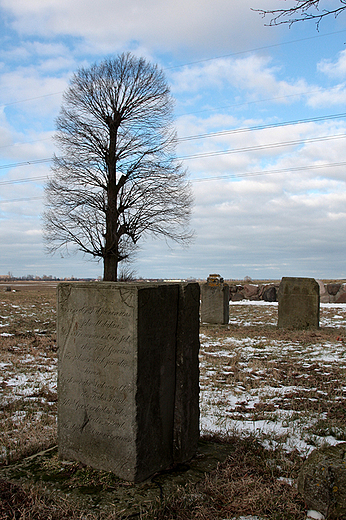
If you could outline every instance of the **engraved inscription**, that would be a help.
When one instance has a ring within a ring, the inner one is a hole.
[[[59,340],[59,435],[62,440],[60,449],[69,453],[79,453],[81,445],[92,447],[84,460],[108,459],[115,443],[120,442],[127,449],[121,455],[121,460],[112,461],[113,467],[128,465],[126,453],[135,441],[135,432],[133,426],[135,399],[135,341],[132,297],[130,293],[125,304],[118,290],[104,291],[94,287],[91,298],[88,288],[76,286],[64,293],[63,305],[59,309],[58,335]],[[100,452],[95,451],[95,446],[99,447]],[[122,451],[119,446],[115,451]]]

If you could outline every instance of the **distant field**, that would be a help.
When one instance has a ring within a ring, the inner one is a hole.
[[[307,454],[315,447],[326,443],[333,444],[339,441],[346,441],[346,427],[344,419],[346,410],[346,306],[342,304],[321,304],[320,330],[312,331],[289,331],[276,329],[277,317],[277,304],[260,302],[230,304],[230,324],[228,328],[201,328],[200,368],[201,372],[201,431],[226,432],[252,432],[267,446],[281,445],[288,451],[298,449],[302,456]]]
[[[277,304],[260,302],[240,302],[230,304],[230,322],[228,327],[200,327],[200,341],[201,434],[233,439],[239,458],[245,447],[252,456],[257,445],[264,450],[261,456],[271,460],[276,468],[269,471],[274,481],[292,483],[302,460],[314,447],[346,440],[346,305],[327,304],[321,305],[321,327],[318,331],[295,332],[276,329]],[[0,284],[0,464],[4,465],[56,444],[57,391],[56,298],[55,284],[49,282],[13,284]],[[303,518],[303,510],[293,488],[285,488],[286,500],[291,503],[284,516],[275,516],[275,505],[283,491],[283,487],[270,487],[273,504],[273,513],[264,513],[266,500],[248,503],[249,491],[244,488],[244,474],[236,473],[237,464],[233,461],[232,479],[243,479],[238,488],[239,493],[243,493],[243,506],[230,501],[229,489],[220,501],[229,500],[216,513],[210,501],[216,492],[212,478],[225,479],[230,467],[209,478],[198,491],[205,501],[204,516],[195,501],[189,517],[183,499],[165,504],[165,517],[156,512],[152,518],[173,518],[190,519],[229,518],[237,514],[261,514],[270,519]],[[257,461],[256,470],[262,475],[265,468]],[[5,291],[8,285],[16,291]],[[173,510],[180,511],[177,517],[173,515]],[[251,462],[242,459],[243,466]]]

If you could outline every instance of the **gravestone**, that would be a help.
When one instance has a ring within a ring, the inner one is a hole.
[[[297,486],[299,491],[303,497],[307,507],[320,513],[329,518],[346,518],[346,443],[344,442],[337,445],[331,446],[327,446],[314,450],[307,458],[300,469]]]
[[[284,277],[281,281],[278,293],[278,328],[301,329],[314,329],[319,327],[319,309],[320,305],[319,286],[317,282],[312,278],[304,278]]]
[[[207,283],[201,286],[201,323],[218,324],[228,324],[229,320],[229,286],[226,284],[221,276],[217,274],[211,274],[207,279]]]
[[[199,374],[198,370],[199,330],[199,285],[195,283],[187,284],[151,284],[96,282],[90,283],[61,283],[58,287],[58,339],[59,355],[58,378],[58,432],[59,454],[63,459],[80,461],[97,469],[109,471],[126,480],[139,482],[177,462],[183,462],[194,456],[199,436]]]

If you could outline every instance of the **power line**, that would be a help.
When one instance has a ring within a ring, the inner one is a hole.
[[[199,134],[181,137],[177,139],[178,143],[183,142],[214,137],[221,137],[225,135],[229,135],[273,128],[277,128],[313,122],[328,121],[328,120],[341,119],[346,117],[346,113],[335,114],[303,119],[258,125],[249,127],[245,127],[234,129],[225,130],[203,134]],[[44,159],[32,160],[4,165],[0,165],[0,169],[6,169],[14,167],[36,164],[50,162],[52,158],[46,158]],[[15,146],[18,144],[28,144],[26,143],[18,143],[9,146]],[[29,142],[35,142],[34,140]]]
[[[22,162],[12,163],[13,164],[0,165],[0,169],[7,169],[17,167],[30,165],[35,164],[40,164],[44,163],[51,162],[52,158],[45,158],[43,159],[31,160]]]
[[[15,101],[0,105],[0,108],[6,108],[6,107],[21,103],[24,103],[30,101],[39,99],[56,95],[59,95],[63,93],[63,91],[58,91],[60,92],[51,93],[33,97],[31,98],[24,99]]]
[[[239,55],[278,47],[315,39],[334,35],[339,34],[346,32],[346,29],[337,31],[298,39],[269,45],[236,52],[230,53],[223,55],[203,59],[168,67],[161,67],[165,70],[170,70],[180,68],[187,66],[216,60],[220,59]],[[58,92],[46,94],[29,98],[19,100],[0,105],[0,108],[5,108],[17,104],[35,100],[56,95],[60,95],[64,93],[64,91],[58,91]]]
[[[234,129],[224,130],[216,132],[212,132],[203,134],[199,134],[181,137],[177,139],[178,142],[182,142],[191,140],[202,139],[210,137],[214,137],[226,135],[266,129],[283,127],[297,124],[302,124],[312,122],[318,122],[326,120],[326,121],[330,120],[339,119],[346,117],[346,112],[334,114],[309,118],[266,124],[253,126],[249,127],[245,127]],[[20,145],[29,144],[46,140],[50,140],[52,138],[44,138],[44,139],[22,142],[15,143],[12,145],[8,145],[0,147],[0,149],[5,148],[15,147]]]
[[[193,65],[201,63],[215,60],[239,55],[257,51],[264,50],[294,43],[297,43],[314,39],[328,36],[346,32],[346,30],[342,30],[333,32],[330,33],[320,34],[313,36],[285,42],[278,43],[246,50],[227,54],[195,61],[186,63],[181,65],[173,66],[169,67],[165,67],[164,70],[170,70],[186,66]]]
[[[346,166],[346,161],[342,162],[332,163],[327,163],[315,165],[309,165],[297,167],[293,167],[280,169],[266,170],[257,171],[241,173],[236,173],[216,176],[212,176],[200,178],[191,179],[191,183],[229,179],[241,179],[249,177],[262,176],[276,174],[296,172],[303,171],[315,170],[335,167]],[[44,199],[42,195],[37,197],[28,197],[24,198],[10,199],[0,200],[0,205],[4,203],[9,203],[27,201]],[[30,181],[32,179],[25,179],[26,181]]]
[[[177,157],[177,160],[186,160],[200,158],[205,158],[238,153],[262,150],[273,148],[292,146],[308,143],[333,140],[345,138],[346,134],[338,134],[327,136],[322,136],[308,139],[306,138],[289,141],[283,141],[275,143],[271,143],[262,145],[257,145],[248,147],[236,148],[225,150],[220,150],[207,152],[203,152],[184,156]],[[52,158],[46,158],[44,159],[14,163],[7,165],[0,165],[0,169],[4,169],[43,163],[51,162]],[[9,184],[17,181],[2,181]]]
[[[17,147],[21,145],[31,144],[33,143],[45,141],[50,140],[53,138],[51,137],[47,138],[45,138],[28,141],[22,141],[14,143],[10,145],[8,145],[0,146],[0,149],[15,147]]]
[[[178,138],[178,142],[193,140],[226,135],[246,132],[266,129],[283,127],[298,124],[302,124],[312,122],[316,122],[326,120],[340,119],[341,118],[346,117],[346,113],[336,114],[327,116],[323,116],[311,118],[289,121],[278,123],[272,123],[264,125],[258,125],[250,127],[246,127],[235,129],[226,130],[215,132],[210,133],[193,135],[184,137]]]
[[[43,199],[43,196],[39,196],[37,197],[28,197],[24,198],[10,199],[0,200],[0,205],[6,203],[21,202],[37,200]]]
[[[224,175],[192,179],[191,178],[191,182],[200,182],[226,179],[233,178],[235,179],[256,176],[262,176],[266,175],[283,173],[305,171],[319,169],[329,168],[333,167],[346,166],[346,161],[343,162],[333,163],[328,163],[317,165],[309,165],[298,167],[294,167],[281,169],[256,171],[252,172],[229,174]]]
[[[47,176],[35,176],[37,177],[23,178],[16,179],[10,180],[0,181],[0,185],[10,185],[20,183],[32,182],[39,181],[47,179]]]
[[[284,99],[311,94],[318,93],[320,92],[320,89],[309,91],[305,91],[293,94],[288,95],[262,99],[261,100],[249,101],[227,105],[220,107],[212,108],[197,110],[192,112],[176,114],[177,117],[179,117],[187,115],[191,115],[199,113],[207,112],[239,107],[241,106],[273,101]],[[330,91],[337,90],[339,89],[339,85],[327,89]]]
[[[186,156],[178,157],[177,160],[186,160],[200,158],[205,158],[244,152],[247,151],[255,151],[281,147],[292,146],[300,144],[331,140],[345,138],[346,134],[340,134],[332,136],[325,136],[316,138],[306,139],[302,139],[291,141],[275,143],[264,145],[260,145],[240,148],[228,150],[214,151],[200,153]]]

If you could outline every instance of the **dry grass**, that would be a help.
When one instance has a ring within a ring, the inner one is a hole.
[[[246,515],[254,515],[277,520],[297,520],[305,518],[304,505],[296,490],[282,477],[283,469],[291,478],[295,476],[301,460],[297,453],[292,453],[288,456],[279,451],[269,451],[263,448],[252,435],[243,439],[236,437],[229,437],[223,441],[232,444],[233,452],[224,463],[220,464],[216,470],[207,475],[199,484],[181,489],[179,494],[166,502],[156,513],[157,520],[171,520],[175,519],[186,520],[203,520],[233,518]]]
[[[170,497],[162,497],[161,502],[150,506],[135,516],[144,520],[163,519],[195,520],[230,519],[243,515],[253,515],[271,520],[291,520],[304,518],[304,505],[292,483],[296,478],[305,453],[289,447],[289,439],[293,432],[306,448],[323,443],[330,435],[339,440],[346,440],[345,415],[346,371],[345,324],[346,310],[323,309],[321,320],[323,327],[317,331],[301,332],[276,330],[275,306],[252,307],[239,305],[231,308],[230,327],[206,327],[201,330],[201,371],[202,417],[212,417],[214,425],[219,421],[219,442],[228,442],[233,447],[231,456],[197,484],[188,484]],[[46,286],[35,286],[30,290],[11,292],[0,291],[0,422],[0,464],[8,464],[56,444],[56,371],[57,357],[55,335],[55,290]],[[68,501],[30,488],[0,480],[0,519],[36,520],[51,519],[114,519],[127,518],[125,513],[98,513],[79,510]],[[104,485],[105,475],[92,471],[93,484]],[[270,432],[267,425],[281,426]],[[205,439],[209,435],[205,426]]]
[[[19,485],[0,479],[0,520],[80,520],[89,518],[82,512],[77,510],[65,501],[54,499],[48,499],[44,494],[33,488],[26,489]]]
[[[322,327],[316,331],[284,331],[266,323],[276,322],[277,307],[231,306],[233,323],[228,327],[202,327],[200,365],[201,369],[202,415],[211,417],[214,424],[218,422],[222,431],[256,431],[257,435],[269,443],[291,441],[293,446],[298,442],[303,451],[322,444],[332,435],[336,440],[346,440],[346,428],[344,420],[346,409],[346,362],[345,331],[346,309],[321,308],[321,322],[335,325]],[[208,430],[208,420],[203,429]]]
[[[54,289],[34,289],[30,291],[0,292],[0,365],[1,369],[0,386],[1,390],[0,411],[0,461],[7,464],[42,449],[47,448],[56,443],[56,406],[57,402],[56,383],[57,350],[56,346],[55,325],[56,314],[55,312],[56,298]]]

